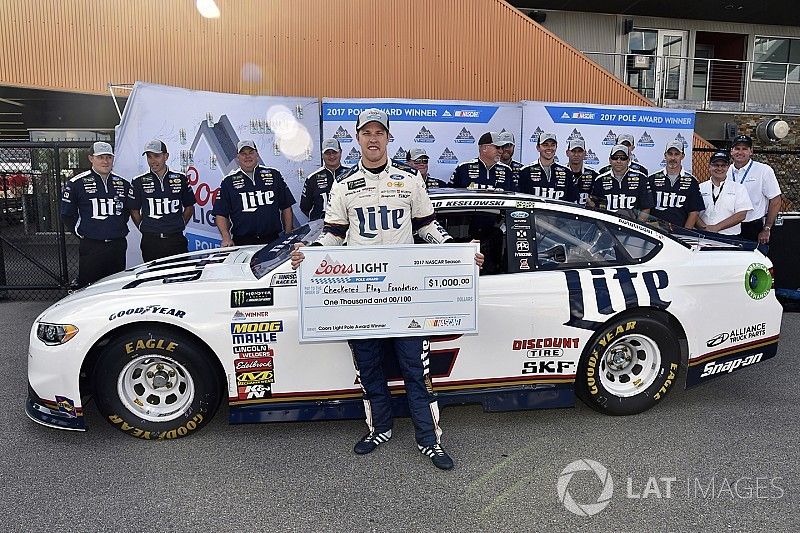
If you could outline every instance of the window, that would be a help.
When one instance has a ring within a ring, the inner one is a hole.
[[[437,212],[437,220],[448,232],[455,242],[469,242],[477,239],[480,243],[480,248],[485,258],[483,267],[480,271],[480,275],[487,275],[508,273],[507,258],[506,251],[504,214],[500,210],[444,211]]]
[[[535,214],[536,256],[537,269],[571,268],[586,266],[639,263],[650,259],[660,248],[658,241],[652,240],[632,230],[601,221],[569,214],[540,211]]]
[[[752,79],[761,80],[784,81],[787,76],[787,63],[788,65],[788,81],[800,81],[800,39],[765,37],[756,36],[754,43],[753,68]]]

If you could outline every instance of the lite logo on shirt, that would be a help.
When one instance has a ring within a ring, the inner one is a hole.
[[[656,209],[663,210],[670,208],[682,208],[686,200],[686,196],[671,192],[656,191]]]
[[[607,202],[607,209],[610,211],[614,211],[622,209],[633,209],[636,201],[636,197],[632,196],[622,195],[605,195]]]
[[[180,199],[171,199],[166,198],[160,199],[152,198],[148,198],[149,214],[150,218],[158,219],[166,215],[177,213],[180,209]]]
[[[559,200],[563,199],[564,195],[564,191],[555,190],[555,189],[547,187],[540,187],[532,187],[532,194],[539,197]]]
[[[241,198],[242,200],[243,212],[254,212],[259,207],[272,204],[274,196],[274,191],[249,191],[240,193]]]
[[[396,230],[401,228],[401,223],[404,217],[405,209],[390,209],[385,206],[378,207],[368,207],[364,208],[360,207],[354,208],[359,220],[359,234],[367,238],[373,238],[377,237],[377,231]]]
[[[114,198],[94,198],[90,199],[92,206],[92,219],[104,220],[110,216],[122,215],[122,202]]]

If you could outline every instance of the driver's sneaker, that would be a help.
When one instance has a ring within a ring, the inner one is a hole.
[[[428,456],[436,467],[443,470],[453,469],[454,463],[450,456],[445,452],[440,444],[437,443],[430,446],[424,446],[418,445],[420,452],[424,455]]]
[[[367,454],[375,450],[375,449],[379,444],[387,442],[391,438],[392,430],[391,429],[380,433],[373,431],[366,435],[355,444],[354,448],[354,452],[360,455]]]

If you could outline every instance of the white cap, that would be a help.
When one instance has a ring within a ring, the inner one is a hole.
[[[580,148],[584,150],[585,152],[585,141],[582,139],[573,139],[568,141],[567,150],[572,150],[576,148]]]
[[[515,145],[515,139],[513,133],[507,131],[499,132],[499,139],[503,146],[508,144]]]
[[[321,147],[321,152],[324,153],[329,150],[332,150],[337,152],[341,152],[341,146],[338,140],[331,138],[323,140]]]
[[[665,148],[665,153],[668,151],[673,148],[678,150],[679,152],[683,153],[684,151],[684,145],[682,141],[676,140],[675,140],[668,142]]]
[[[546,141],[551,140],[557,143],[557,138],[555,133],[549,132],[544,132],[540,134],[538,139],[537,144],[541,144]]]
[[[254,141],[252,140],[242,140],[238,142],[237,147],[237,153],[241,152],[244,148],[250,148],[253,150],[257,151],[257,149]]]
[[[356,125],[356,131],[360,130],[365,125],[370,122],[378,122],[389,132],[389,121],[387,113],[376,108],[371,108],[363,111],[359,114]]]
[[[146,144],[142,156],[149,152],[159,154],[163,153],[167,153],[167,148],[165,144],[161,141],[157,139],[153,139]]]
[[[428,158],[429,157],[425,149],[421,148],[411,148],[408,153],[408,159],[414,161],[415,161],[423,157]]]
[[[629,147],[625,146],[627,145],[618,144],[613,146],[610,152],[610,156],[612,156],[619,152],[623,152],[626,156],[630,156],[630,152]]]
[[[108,143],[99,141],[92,144],[92,155],[96,156],[99,155],[114,155],[112,146]]]
[[[632,145],[630,146],[634,146],[635,142],[635,137],[631,134],[619,134],[616,140],[617,144],[621,145],[622,143],[627,141]]]

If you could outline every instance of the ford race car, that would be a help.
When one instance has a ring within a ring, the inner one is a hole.
[[[476,403],[491,411],[573,406],[576,396],[598,411],[612,415],[635,414],[655,406],[685,375],[685,386],[693,386],[764,361],[776,355],[782,311],[772,289],[771,263],[754,245],[689,231],[673,232],[657,221],[639,222],[610,213],[515,193],[442,189],[430,194],[439,221],[458,243],[479,239],[486,258],[479,281],[479,333],[475,335],[442,335],[430,329],[430,370],[440,406]],[[365,414],[347,342],[298,343],[297,277],[287,258],[294,242],[315,240],[321,230],[321,221],[303,226],[271,244],[200,251],[154,261],[105,278],[55,303],[37,318],[30,333],[28,416],[37,422],[60,429],[85,430],[84,411],[90,397],[107,421],[126,434],[145,439],[172,439],[192,434],[209,422],[225,398],[228,402],[230,423],[358,418]],[[384,363],[398,416],[407,413],[400,370],[390,353]]]

